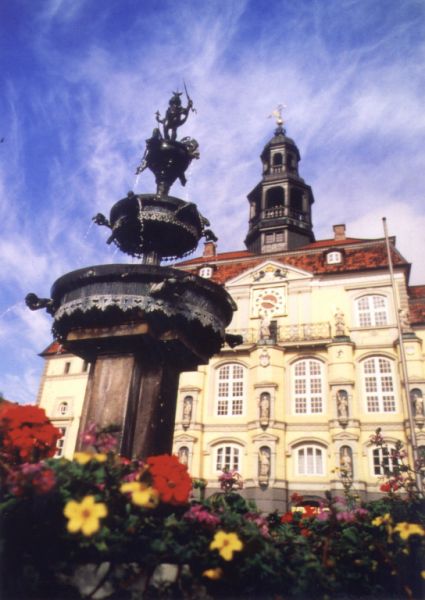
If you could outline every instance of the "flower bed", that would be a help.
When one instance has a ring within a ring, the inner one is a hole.
[[[8,599],[114,598],[119,599],[152,598],[278,598],[420,598],[425,574],[425,544],[424,501],[418,494],[398,495],[392,490],[383,500],[365,505],[355,504],[349,494],[341,498],[328,495],[321,507],[264,515],[233,490],[242,484],[235,474],[222,476],[223,492],[201,501],[190,500],[192,481],[185,467],[172,455],[149,457],[144,461],[130,461],[112,452],[111,433],[90,431],[93,452],[77,453],[72,461],[52,458],[58,434],[38,407],[13,407],[0,409],[1,537],[2,598]],[[300,504],[302,498],[293,498],[293,504]]]

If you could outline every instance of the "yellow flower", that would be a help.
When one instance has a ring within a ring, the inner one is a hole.
[[[202,576],[206,577],[212,580],[217,580],[221,578],[223,574],[223,572],[221,568],[213,568],[205,570],[202,574]]]
[[[104,453],[96,453],[95,455],[94,453],[93,459],[97,461],[98,462],[105,462],[107,459],[107,455]]]
[[[75,452],[74,455],[74,461],[78,462],[79,464],[84,465],[91,461],[93,456],[91,453],[83,452]]]
[[[84,465],[93,460],[100,462],[105,462],[107,459],[107,455],[103,453],[76,452],[74,455],[74,460],[80,464]]]
[[[94,496],[85,496],[81,502],[79,502],[72,500],[67,502],[63,511],[68,520],[67,528],[70,533],[75,533],[81,530],[85,536],[89,536],[99,530],[100,526],[99,519],[107,516],[108,511],[106,505],[103,503],[96,503]]]
[[[224,560],[228,561],[232,560],[234,551],[241,551],[243,547],[243,544],[239,538],[236,533],[227,533],[223,531],[218,531],[215,535],[213,540],[210,544],[209,548],[212,550],[217,549]]]
[[[386,515],[376,517],[376,518],[372,520],[372,525],[375,526],[379,526],[383,524],[387,525],[392,523],[392,519],[389,513],[384,514]]]
[[[424,536],[425,532],[424,528],[420,525],[413,523],[401,522],[394,527],[393,532],[397,532],[403,540],[407,540],[411,535],[417,535]]]
[[[121,484],[120,491],[123,493],[130,493],[132,502],[137,505],[146,508],[154,508],[158,505],[159,501],[159,492],[155,489],[140,482],[134,481]]]

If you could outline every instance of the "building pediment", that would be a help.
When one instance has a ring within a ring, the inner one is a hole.
[[[174,438],[174,442],[177,443],[192,443],[196,442],[198,438],[197,437],[186,434],[182,434],[180,435],[176,435]]]
[[[266,433],[260,433],[252,438],[253,442],[266,443],[277,443],[279,439],[277,436]]]
[[[241,274],[226,282],[226,287],[231,290],[232,287],[243,286],[278,286],[293,280],[308,279],[312,279],[312,274],[299,268],[272,260],[266,260],[252,268],[248,269]]]
[[[358,441],[359,439],[359,435],[344,431],[342,431],[332,436],[332,440],[333,442],[338,441]]]

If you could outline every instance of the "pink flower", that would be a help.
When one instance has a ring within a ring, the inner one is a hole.
[[[188,511],[184,514],[184,518],[190,521],[193,521],[205,524],[205,525],[213,527],[217,526],[220,522],[220,518],[208,512],[202,505],[198,504],[196,505],[192,505]]]

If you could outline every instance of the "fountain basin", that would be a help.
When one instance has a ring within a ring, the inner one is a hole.
[[[224,288],[210,281],[173,268],[151,265],[135,265],[113,264],[88,267],[71,272],[61,277],[53,284],[51,292],[51,311],[54,317],[53,334],[72,352],[90,361],[100,354],[138,352],[148,349],[151,357],[162,358],[166,355],[178,368],[189,368],[207,360],[219,351],[224,341],[225,329],[229,324],[236,306]]]

